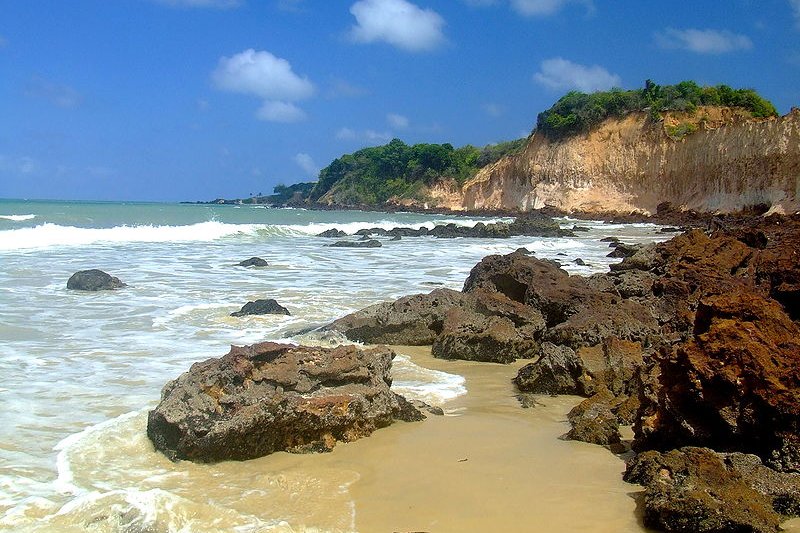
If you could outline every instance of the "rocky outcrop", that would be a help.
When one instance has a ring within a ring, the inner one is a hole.
[[[773,533],[780,530],[781,514],[796,514],[800,500],[800,480],[797,476],[777,473],[762,465],[757,457],[740,453],[720,454],[708,449],[688,447],[664,453],[650,451],[640,454],[628,464],[624,480],[644,485],[643,505],[645,525],[662,531],[720,532],[744,532]]]
[[[607,391],[603,391],[583,401],[568,413],[567,418],[571,425],[570,431],[563,437],[567,440],[576,440],[593,444],[608,446],[618,445],[621,441],[618,417],[614,410],[621,402]]]
[[[373,239],[366,239],[368,240],[356,241],[338,241],[332,244],[328,245],[328,247],[341,248],[373,248],[382,247],[382,243],[380,241]]]
[[[69,279],[67,283],[67,289],[73,290],[88,291],[113,290],[126,287],[128,286],[117,278],[101,270],[94,269],[75,272]]]
[[[252,257],[242,261],[237,264],[237,266],[248,267],[265,267],[269,266],[267,261],[259,257]]]
[[[247,302],[241,309],[242,310],[233,313],[229,316],[238,317],[252,315],[263,315],[267,314],[290,315],[289,311],[275,300],[273,299],[257,299],[259,300]]]
[[[790,213],[800,209],[797,180],[800,175],[800,109],[780,118],[744,120],[732,108],[700,108],[693,117],[668,114],[664,121],[696,121],[700,130],[676,142],[667,135],[662,124],[652,122],[646,113],[634,113],[621,118],[609,119],[588,133],[553,142],[539,132],[531,136],[523,152],[503,159],[483,169],[463,186],[463,207],[467,209],[495,209],[528,210],[551,206],[565,211],[604,212],[614,211],[624,213],[634,211],[655,213],[659,202],[669,201],[676,207],[709,212],[736,211],[748,206],[766,204]]]
[[[696,312],[692,338],[666,351],[660,362],[655,386],[638,424],[636,445],[641,449],[657,448],[661,449],[684,445],[708,446],[717,450],[734,450],[757,454],[769,464],[780,470],[800,472],[800,327],[790,319],[777,303],[766,300],[753,291],[743,289],[701,298]]]
[[[384,347],[367,350],[348,345],[333,349],[304,347],[272,343],[262,343],[250,346],[234,347],[223,357],[194,364],[191,369],[164,387],[160,404],[148,415],[147,434],[156,448],[173,460],[184,459],[200,462],[252,459],[278,451],[300,453],[331,450],[338,441],[352,441],[365,436],[397,419],[418,420],[424,417],[415,407],[391,391],[390,370],[394,352]]]

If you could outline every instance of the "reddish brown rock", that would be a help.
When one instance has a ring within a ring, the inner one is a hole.
[[[800,449],[797,435],[800,428],[800,327],[791,320],[778,303],[765,299],[753,290],[741,285],[738,290],[702,298],[697,309],[692,338],[665,353],[659,364],[659,371],[645,400],[636,429],[635,447],[639,449],[663,449],[686,445],[706,446],[719,450],[734,450],[757,454],[773,467],[787,471],[800,471]]]
[[[396,419],[417,420],[425,418],[415,407],[391,391],[389,373],[394,352],[384,347],[367,350],[346,346],[330,349],[266,343],[233,348],[227,355],[192,365],[191,369],[164,387],[161,402],[148,416],[147,434],[157,449],[173,460],[184,459],[200,462],[251,459],[282,450],[293,452],[328,451],[339,441],[351,441],[371,434],[375,429],[389,425]]]

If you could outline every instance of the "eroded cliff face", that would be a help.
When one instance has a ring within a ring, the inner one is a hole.
[[[533,135],[522,153],[499,161],[483,169],[463,187],[463,207],[467,209],[496,208],[527,210],[551,206],[567,211],[635,211],[653,213],[659,203],[666,201],[683,208],[715,212],[728,212],[759,204],[768,204],[775,210],[790,213],[800,209],[800,110],[794,109],[784,117],[765,119],[746,119],[733,109],[701,108],[691,116],[674,114],[666,117],[663,123],[652,123],[645,113],[631,114],[622,119],[609,119],[591,132],[559,141],[551,141],[542,135]],[[677,140],[667,134],[680,123],[698,130]]]

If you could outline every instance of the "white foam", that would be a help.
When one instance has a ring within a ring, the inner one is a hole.
[[[83,440],[91,435],[107,428],[112,427],[125,422],[135,417],[147,409],[141,410],[133,411],[95,425],[90,426],[79,432],[71,435],[61,440],[53,449],[58,452],[56,459],[57,478],[53,483],[54,487],[60,492],[64,493],[77,494],[85,491],[74,484],[74,478],[69,458],[69,452]]]
[[[46,223],[34,227],[0,231],[0,250],[9,250],[43,248],[58,246],[85,245],[98,243],[167,242],[186,242],[211,241],[236,234],[256,235],[259,230],[267,230],[276,226],[253,224],[228,224],[215,221],[210,221],[195,224],[179,226],[157,226],[149,225],[129,226],[125,225],[108,228],[83,228]]]
[[[447,401],[467,393],[464,376],[425,368],[415,364],[406,356],[398,354],[393,361],[393,379],[392,390],[409,398],[421,400],[434,405],[440,405]]]
[[[22,221],[31,220],[37,216],[33,214],[26,214],[24,215],[0,215],[0,219],[4,219],[14,221]]]
[[[405,227],[415,229],[426,228],[430,230],[439,225],[454,224],[458,226],[472,227],[479,222],[487,224],[499,222],[506,222],[512,219],[505,218],[485,219],[481,220],[465,218],[447,218],[424,222],[412,223],[401,223],[395,220],[383,220],[370,222],[330,223],[315,223],[304,225],[289,225],[287,227],[300,232],[315,235],[331,229],[337,229],[349,234],[355,234],[358,230],[377,228],[388,230],[400,227]]]

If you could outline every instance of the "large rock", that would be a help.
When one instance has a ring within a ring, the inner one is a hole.
[[[373,248],[382,247],[382,243],[380,241],[372,239],[368,239],[361,241],[338,241],[332,244],[328,245],[328,247],[341,248]]]
[[[614,412],[614,407],[621,402],[607,391],[603,391],[583,401],[568,413],[567,417],[572,429],[563,437],[568,440],[576,440],[599,445],[612,446],[621,443],[621,435],[619,429],[619,421],[617,416]]]
[[[334,349],[305,347],[272,343],[262,343],[250,346],[232,347],[228,355],[192,365],[191,369],[164,387],[161,402],[148,416],[147,433],[156,448],[173,460],[184,459],[200,462],[251,459],[282,450],[299,453],[330,450],[337,441],[351,441],[368,435],[378,428],[389,425],[397,418],[422,419],[418,410],[390,390],[390,369],[394,352],[384,347],[367,350],[345,345]]]
[[[126,287],[127,285],[117,278],[101,270],[94,269],[75,272],[69,279],[67,283],[67,289],[74,290],[89,291],[112,290]]]
[[[273,299],[257,299],[259,300],[247,302],[239,311],[233,313],[229,316],[238,317],[252,315],[277,314],[280,315],[290,315],[289,311],[275,300]]]
[[[265,267],[269,266],[268,262],[262,258],[258,257],[252,257],[237,263],[237,266],[248,267]]]
[[[580,276],[571,276],[554,262],[534,258],[518,252],[502,256],[496,255],[486,257],[473,268],[464,285],[464,292],[472,292],[478,289],[500,292],[509,298],[537,309],[544,316],[547,327],[541,340],[577,348],[599,344],[608,336],[645,343],[650,336],[657,334],[658,324],[646,308],[635,302],[621,299],[614,295],[597,289]]]
[[[543,342],[541,346],[541,356],[535,361],[522,367],[513,381],[520,391],[543,394],[569,394],[589,397],[604,389],[610,391],[614,396],[638,394],[635,376],[643,362],[642,346],[638,343],[619,339],[615,337],[607,337],[600,344],[575,350],[567,346],[561,346],[548,342]]]
[[[645,526],[666,531],[705,532],[747,532],[772,533],[780,530],[779,524],[783,519],[779,513],[796,513],[800,483],[800,479],[792,475],[775,473],[761,464],[756,456],[741,454],[718,454],[709,449],[688,447],[664,453],[652,451],[640,454],[629,463],[625,475],[625,481],[645,485],[643,500]]]
[[[752,289],[742,285],[736,290],[702,298],[698,305],[691,339],[665,351],[648,391],[644,395],[643,409],[636,427],[635,448],[640,449],[665,449],[685,445],[707,446],[719,450],[741,451],[758,455],[774,468],[800,473],[800,327],[792,321],[777,302],[765,299]]]
[[[459,292],[448,289],[436,289],[430,293],[404,297],[395,301],[376,304],[341,318],[328,325],[325,329],[339,331],[350,339],[370,344],[423,345],[431,345],[442,329],[446,313],[450,308],[471,306],[471,298]]]

